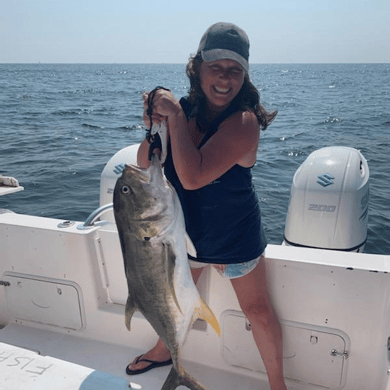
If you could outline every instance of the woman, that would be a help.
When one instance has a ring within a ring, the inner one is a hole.
[[[165,165],[165,174],[176,189],[180,199],[185,217],[187,231],[197,249],[197,258],[190,261],[195,284],[206,265],[213,265],[221,275],[230,279],[242,309],[252,326],[253,334],[267,370],[271,390],[286,390],[283,375],[282,342],[281,328],[269,298],[264,259],[263,255],[267,242],[261,223],[261,216],[257,197],[252,183],[251,168],[255,163],[261,127],[265,129],[277,113],[268,114],[260,104],[258,91],[251,83],[248,75],[249,41],[245,32],[235,25],[227,23],[218,23],[211,26],[202,37],[197,54],[188,62],[187,71],[191,85],[188,97],[179,101],[167,90],[157,90],[154,97],[152,121],[157,124],[166,119],[168,125],[170,141],[168,156]],[[161,339],[152,350],[134,360],[126,369],[129,376],[171,363],[169,352]],[[145,168],[149,166],[148,152],[150,143],[144,139],[138,153],[138,164]],[[145,123],[150,124],[145,113]]]

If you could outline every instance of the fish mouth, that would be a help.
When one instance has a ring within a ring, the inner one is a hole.
[[[129,172],[131,175],[143,180],[147,181],[149,179],[149,175],[148,174],[147,169],[138,167],[138,166],[126,164],[123,172]]]
[[[131,164],[125,164],[125,169],[127,169],[131,171],[132,172],[139,172],[146,171],[146,169],[145,168],[141,168],[135,165]]]
[[[161,162],[157,156],[153,154],[151,161],[151,165],[147,168],[142,168],[138,166],[131,164],[125,164],[123,171],[123,178],[131,182],[138,181],[145,183],[150,183],[155,182],[158,178],[163,177],[162,168]]]
[[[159,157],[155,154],[153,154],[151,158],[151,166],[160,167],[162,166],[160,165],[162,165]]]

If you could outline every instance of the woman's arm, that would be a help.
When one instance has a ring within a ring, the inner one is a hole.
[[[217,179],[225,173],[236,164],[240,164],[248,167],[253,165],[256,160],[256,153],[259,140],[260,129],[256,116],[250,112],[237,112],[223,122],[216,133],[212,136],[200,150],[197,149],[192,141],[188,127],[183,125],[185,118],[181,113],[174,115],[168,116],[169,125],[172,130],[170,132],[172,152],[173,159],[178,176],[184,188],[194,190],[202,187]]]
[[[258,121],[254,113],[248,111],[235,113],[221,124],[217,133],[212,136],[202,148],[198,150],[191,137],[189,126],[195,125],[194,121],[189,123],[177,99],[169,92],[159,90],[155,95],[153,107],[153,112],[167,118],[173,160],[177,174],[184,188],[191,190],[203,187],[221,176],[237,163],[246,166],[251,166],[255,162],[260,130]]]
[[[150,144],[149,143],[145,138],[138,149],[137,158],[137,165],[141,168],[145,168],[145,169],[149,167],[151,162],[150,161],[148,157]]]

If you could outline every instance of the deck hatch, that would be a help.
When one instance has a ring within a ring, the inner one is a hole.
[[[281,321],[284,340],[284,369],[285,377],[297,382],[319,386],[330,389],[339,389],[344,386],[347,360],[334,355],[334,351],[342,351],[343,356],[347,356],[348,338],[344,333],[334,329],[318,327],[314,325],[297,323],[288,321]],[[241,312],[229,310],[222,315],[222,357],[227,364],[265,373],[265,368],[255,345],[251,329],[248,325],[247,320]]]
[[[81,299],[80,298],[81,294],[77,285],[71,282],[52,280],[26,275],[12,275],[8,274],[2,278],[11,284],[5,290],[5,294],[9,311],[12,317],[18,320],[31,321],[63,328],[78,330],[83,328]]]

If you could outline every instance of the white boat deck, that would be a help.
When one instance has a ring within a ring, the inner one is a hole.
[[[170,370],[170,366],[154,369],[144,374],[130,377],[125,372],[126,365],[136,356],[141,354],[145,351],[124,346],[80,338],[67,334],[61,335],[55,332],[28,327],[23,325],[13,324],[0,331],[0,374],[2,390],[30,389],[71,390],[116,390],[129,389],[129,383],[133,389],[156,390],[160,389]],[[251,390],[255,389],[268,390],[268,383],[258,375],[244,375],[211,368],[194,362],[182,361],[184,367],[210,390]],[[291,390],[298,390],[298,387],[290,387]],[[177,389],[186,389],[182,386]]]

